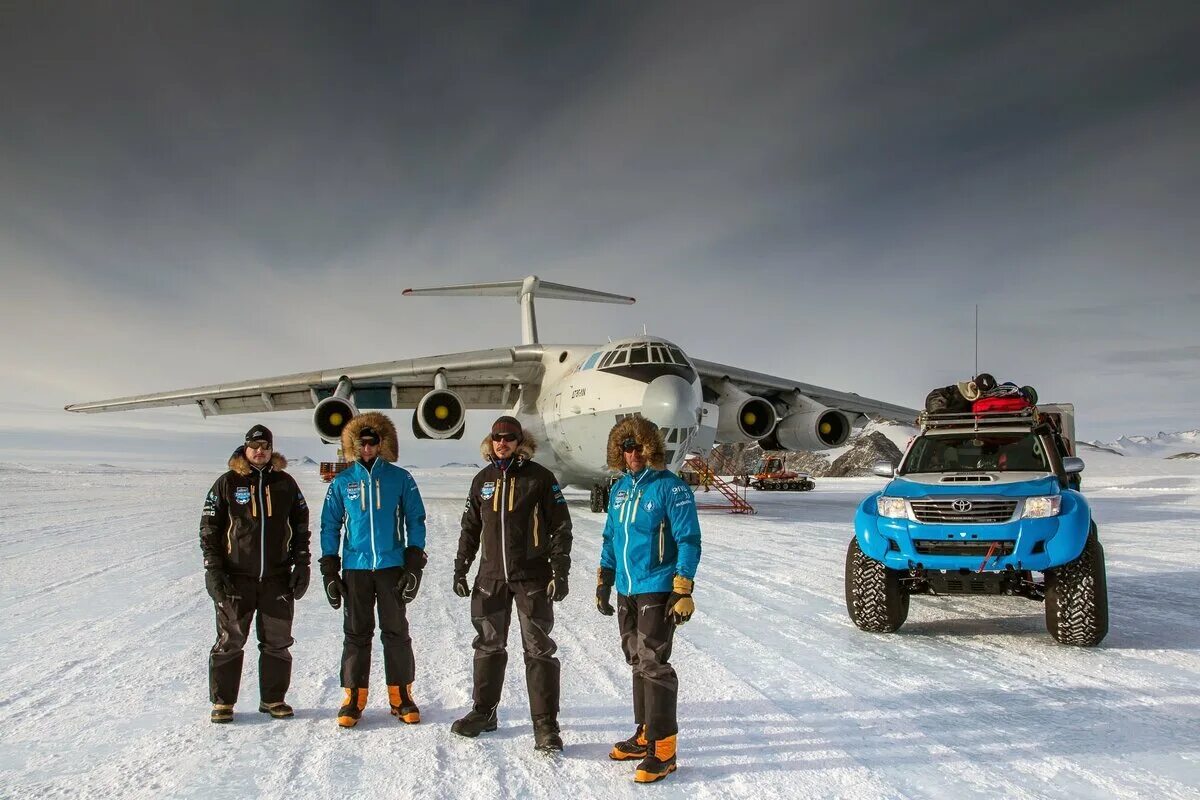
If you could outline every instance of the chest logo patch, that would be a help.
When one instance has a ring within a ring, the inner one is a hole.
[[[644,510],[648,512],[653,511],[656,506],[655,502],[651,500],[647,500],[643,506]]]
[[[624,490],[620,490],[622,491],[617,492],[614,499],[614,507],[619,508],[623,506],[628,496],[627,492]]]
[[[243,505],[249,503],[251,496],[251,491],[249,487],[236,487],[234,497],[235,500],[238,504]]]
[[[361,482],[352,482],[347,484],[346,490],[347,492],[347,498],[352,501],[360,499],[361,489]]]
[[[481,489],[481,498],[485,501],[492,499],[495,493],[495,482],[490,481],[484,483]]]

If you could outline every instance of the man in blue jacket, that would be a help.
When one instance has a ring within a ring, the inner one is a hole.
[[[637,731],[628,739],[615,744],[609,756],[614,760],[641,759],[635,771],[636,783],[660,781],[676,769],[678,676],[669,662],[675,628],[689,620],[694,610],[691,590],[701,551],[699,524],[692,490],[677,476],[665,469],[664,445],[656,425],[640,417],[630,417],[616,423],[608,438],[608,468],[625,473],[611,489],[598,573],[596,601],[600,613],[612,616],[611,593],[614,584],[618,590],[617,613],[623,652],[633,671],[633,705]]]
[[[345,602],[341,681],[347,695],[338,713],[338,724],[349,729],[358,723],[367,700],[373,634],[377,607],[391,713],[404,723],[413,724],[420,722],[420,712],[412,696],[415,665],[405,606],[416,597],[425,563],[425,508],[412,474],[393,463],[399,454],[395,427],[385,415],[373,411],[353,418],[342,431],[342,450],[355,461],[331,482],[322,511],[320,565],[326,597],[335,610]]]

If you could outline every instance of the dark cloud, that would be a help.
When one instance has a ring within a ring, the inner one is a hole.
[[[0,315],[6,333],[35,330],[10,357],[9,376],[46,407],[105,396],[508,343],[518,336],[514,308],[491,300],[398,301],[404,286],[540,275],[546,279],[635,294],[643,301],[632,309],[542,304],[543,338],[587,341],[649,327],[703,356],[915,405],[930,385],[954,379],[974,365],[973,309],[981,305],[981,357],[991,369],[1096,405],[1137,408],[1200,392],[1199,378],[1161,376],[1153,361],[1120,353],[1161,353],[1195,340],[1200,166],[1193,153],[1200,122],[1200,57],[1191,41],[1200,16],[1191,3],[822,4],[449,3],[55,4],[26,2],[0,9],[0,264],[6,280]],[[1116,398],[1092,383],[1116,367],[1147,379]],[[348,289],[368,285],[375,304],[347,303]],[[357,324],[373,336],[337,337]]]

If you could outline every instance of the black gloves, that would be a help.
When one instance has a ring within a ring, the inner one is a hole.
[[[600,567],[597,572],[596,605],[600,613],[606,616],[612,616],[616,611],[611,604],[611,595],[613,584],[615,580],[615,569]]]
[[[570,565],[569,557],[562,556],[551,559],[552,578],[547,586],[547,595],[553,602],[561,602],[568,594],[569,589],[568,582],[568,576]]]
[[[457,596],[465,598],[470,596],[471,592],[471,588],[466,577],[470,565],[456,559],[453,583],[453,590]]]
[[[339,609],[342,604],[342,600],[345,593],[345,586],[340,577],[341,559],[337,556],[331,555],[322,557],[319,561],[323,584],[327,600],[333,609]]]
[[[405,551],[405,565],[397,587],[403,603],[411,603],[417,595],[420,586],[423,569],[427,562],[427,557],[423,549],[413,546],[408,546]]]
[[[206,566],[205,583],[207,592],[218,605],[231,600],[241,599],[235,592],[235,587],[231,578],[227,572],[219,566]]]
[[[300,600],[306,592],[310,582],[311,571],[309,566],[306,562],[305,564],[297,564],[293,567],[290,578],[289,583],[294,600]]]
[[[676,575],[673,582],[673,589],[666,603],[666,616],[676,625],[682,625],[690,619],[696,609],[691,595],[695,583],[690,579]]]

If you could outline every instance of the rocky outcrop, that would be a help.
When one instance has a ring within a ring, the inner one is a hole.
[[[893,464],[899,464],[902,454],[898,447],[886,436],[878,432],[872,432],[860,437],[856,440],[853,447],[833,462],[826,473],[826,477],[854,477],[872,474],[871,468],[876,462],[887,461]]]

